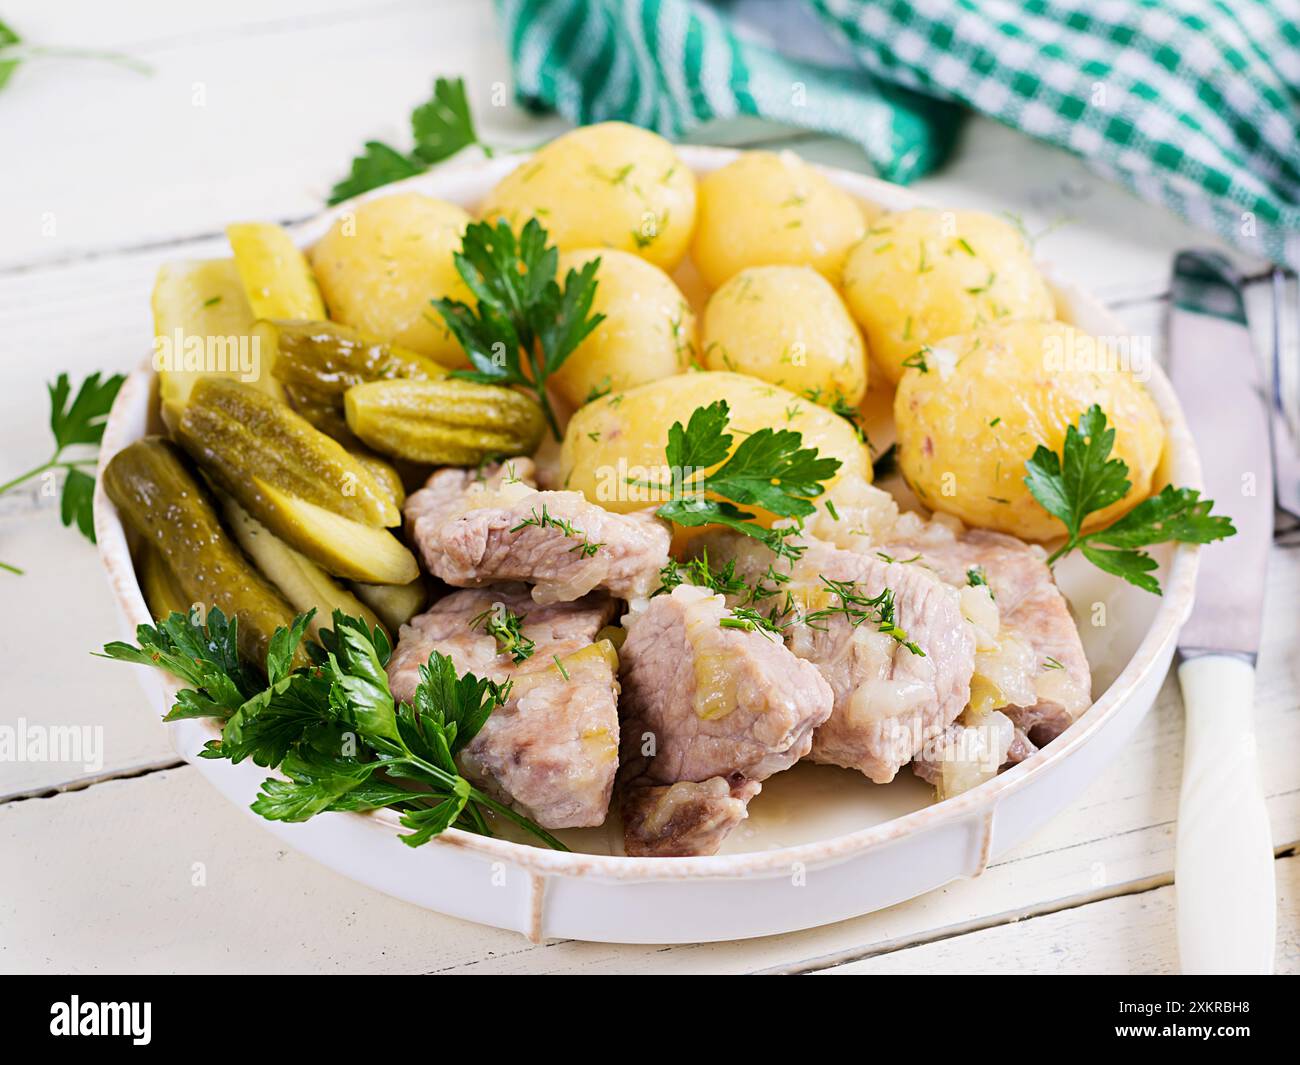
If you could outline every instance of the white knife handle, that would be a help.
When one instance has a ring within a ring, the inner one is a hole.
[[[1208,654],[1184,660],[1178,670],[1186,715],[1185,751],[1177,829],[1175,869],[1178,944],[1182,971],[1189,974],[1268,974],[1274,970],[1276,897],[1271,831],[1260,780],[1253,720],[1254,669],[1248,662],[1233,656]]]

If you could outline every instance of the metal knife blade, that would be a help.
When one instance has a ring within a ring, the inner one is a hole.
[[[1213,499],[1215,512],[1231,516],[1237,535],[1202,547],[1196,601],[1178,642],[1184,658],[1206,653],[1230,653],[1253,659],[1259,647],[1267,559],[1273,531],[1273,476],[1269,434],[1269,403],[1247,325],[1239,277],[1226,259],[1213,251],[1182,251],[1175,259],[1169,328],[1170,374],[1197,445],[1203,469],[1204,498]]]

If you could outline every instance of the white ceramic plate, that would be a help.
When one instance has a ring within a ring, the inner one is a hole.
[[[563,853],[453,830],[418,850],[399,844],[393,814],[329,814],[299,825],[253,819],[289,844],[338,872],[399,898],[437,911],[543,938],[648,943],[717,941],[786,932],[830,923],[883,908],[962,877],[973,877],[1066,805],[1107,765],[1151,706],[1168,669],[1178,631],[1192,606],[1197,548],[1182,546],[1161,556],[1162,597],[1152,596],[1071,559],[1058,567],[1058,579],[1081,621],[1081,635],[1094,672],[1095,704],[1061,737],[1028,760],[975,789],[938,804],[929,789],[905,770],[892,785],[873,785],[856,772],[807,764],[767,781],[749,816],[716,856],[666,859],[624,857],[615,827],[559,833],[574,852]],[[133,628],[150,619],[134,572],[123,527],[101,487],[95,490],[95,522],[103,565],[125,620]],[[267,772],[252,764],[199,759],[196,752],[218,732],[208,720],[188,720],[168,725],[177,752],[197,767],[228,799],[246,810]],[[473,209],[500,177],[522,160],[512,157],[486,161],[460,161],[370,195],[386,195],[399,187],[428,193]],[[1200,486],[1199,460],[1171,387],[1158,366],[1147,385],[1167,425],[1168,445],[1161,476],[1181,485]],[[104,437],[100,465],[152,425],[153,372],[146,365],[129,378],[115,403]],[[1095,335],[1123,336],[1125,329],[1100,303],[1067,283],[1054,279],[1059,315]],[[844,171],[825,170],[830,179],[861,199],[894,210],[926,203],[903,188]],[[680,156],[699,174],[716,168],[737,154],[728,150],[682,146]],[[170,689],[159,672],[136,666],[149,693],[151,711],[161,716],[170,704]],[[346,203],[302,227],[298,237],[305,247],[323,234]],[[1097,604],[1104,604],[1105,625],[1093,625]]]

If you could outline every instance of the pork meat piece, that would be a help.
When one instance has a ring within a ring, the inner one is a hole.
[[[656,597],[623,618],[628,634],[621,650],[623,761],[628,780],[655,785],[738,775],[757,782],[795,763],[809,751],[813,732],[830,714],[831,692],[815,668],[794,658],[779,640],[767,634],[719,625],[730,614],[722,597],[698,587],[683,584],[667,595]]]
[[[681,781],[667,786],[635,787],[624,790],[621,805],[625,829],[625,851],[630,856],[674,857],[714,854],[728,834],[746,817],[748,803],[762,788],[757,781],[740,779],[734,784],[721,777],[714,777],[702,782]]]
[[[738,574],[774,593],[760,604],[760,610],[783,609],[786,644],[798,657],[814,664],[834,691],[834,713],[815,732],[809,760],[856,769],[877,783],[887,783],[930,741],[943,734],[969,702],[975,650],[973,626],[962,616],[958,592],[921,567],[885,561],[877,556],[844,549],[809,536],[794,539],[804,550],[798,561],[778,560],[765,546],[732,532],[710,532],[699,541],[715,562],[736,561]],[[834,582],[862,599],[875,598],[887,589],[893,593],[894,621],[924,654],[916,654],[873,622],[871,607],[846,608],[829,583]],[[782,580],[765,578],[771,568]]]
[[[670,527],[650,511],[619,515],[587,502],[580,492],[538,490],[532,485],[533,466],[529,460],[515,459],[481,472],[447,468],[433,473],[424,488],[412,494],[403,506],[408,534],[431,574],[456,587],[476,587],[501,581],[523,581],[533,585],[532,596],[538,603],[569,602],[599,588],[623,600],[646,596],[658,585],[659,570],[668,562]]]
[[[629,854],[712,854],[743,815],[761,780],[792,765],[809,752],[814,729],[831,714],[832,692],[815,668],[795,658],[776,637],[720,624],[731,615],[722,597],[702,588],[683,585],[640,606],[623,619],[628,634],[622,648],[622,783],[626,849]]]
[[[617,657],[610,642],[594,638],[614,617],[614,601],[598,592],[572,602],[537,605],[523,584],[453,592],[403,627],[387,670],[395,699],[410,700],[418,683],[418,669],[435,650],[452,658],[458,671],[513,684],[507,702],[494,711],[476,737],[459,753],[458,760],[464,774],[548,829],[601,825],[605,821],[618,764],[618,700]],[[483,612],[504,609],[522,617],[521,634],[535,644],[530,656],[517,664],[484,629]]]
[[[959,530],[942,521],[899,523],[892,540],[878,549],[895,558],[912,558],[958,589],[969,585],[969,571],[979,568],[987,580],[1000,621],[999,641],[1010,635],[1030,649],[1022,665],[1009,668],[1011,660],[989,663],[1004,674],[1000,684],[1008,694],[1017,693],[1014,703],[1001,709],[1039,747],[1056,737],[1091,704],[1091,672],[1068,604],[1053,579],[1042,549],[1004,534],[981,530]]]

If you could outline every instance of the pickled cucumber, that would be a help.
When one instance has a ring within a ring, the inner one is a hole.
[[[283,388],[287,401],[292,409],[306,419],[312,426],[351,450],[361,446],[346,424],[341,398],[307,388],[285,384]]]
[[[315,637],[322,627],[330,627],[333,611],[340,608],[346,615],[363,617],[372,628],[381,620],[358,598],[330,577],[322,568],[275,536],[228,495],[221,495],[220,501],[227,523],[236,540],[261,571],[277,588],[297,612],[304,613],[313,608],[316,612],[308,630]]]
[[[398,539],[385,529],[377,529],[357,522],[303,499],[295,498],[262,483],[258,488],[278,526],[270,526],[278,535],[335,576],[377,584],[405,584],[415,579],[419,572],[414,556]]]
[[[376,528],[399,525],[402,515],[383,485],[341,445],[318,431],[295,412],[238,383],[208,378],[196,384],[177,429],[177,440],[218,484],[237,498],[253,515],[275,530],[274,521],[263,516],[265,501],[256,498],[262,484],[273,486],[281,492],[331,510],[344,517]]]
[[[230,224],[226,230],[246,297],[255,317],[320,319],[325,317],[325,309],[318,285],[305,256],[282,227],[269,223]]]
[[[151,615],[157,620],[165,619],[175,612],[188,615],[194,604],[187,600],[175,575],[166,561],[156,548],[146,545],[141,551],[137,566],[141,589]]]
[[[271,397],[284,400],[283,385],[271,372],[275,346],[255,334],[253,315],[233,259],[167,263],[159,269],[152,296],[155,337],[154,366],[157,371],[163,417],[168,426],[174,426],[194,384],[204,376],[225,376],[251,383]]]
[[[348,389],[344,396],[347,424],[356,437],[381,454],[426,464],[475,466],[490,458],[528,454],[537,448],[546,425],[538,402],[523,394],[504,387],[451,378],[431,381],[391,380],[368,382]]]
[[[158,551],[174,577],[186,611],[191,603],[216,605],[228,616],[237,617],[240,654],[249,662],[262,669],[269,640],[278,627],[291,625],[294,615],[292,607],[253,566],[221,525],[209,496],[174,445],[159,437],[145,437],[124,448],[106,465],[103,475],[104,488],[126,523],[142,537],[147,548]],[[294,666],[309,664],[305,652],[299,651]]]
[[[211,478],[277,536],[335,576],[380,583],[405,584],[416,577],[418,570],[412,554],[385,527],[400,524],[401,513],[388,489],[338,443],[311,427],[300,415],[244,386],[219,379],[199,381],[177,427],[177,439]]]
[[[257,333],[276,350],[275,373],[284,384],[319,394],[340,397],[350,387],[370,381],[396,379],[434,380],[445,376],[447,371],[437,362],[425,356],[382,340],[367,336],[347,326],[327,321],[279,321],[259,321],[256,326]]]
[[[373,453],[359,447],[348,448],[354,458],[370,472],[375,479],[388,494],[400,510],[405,501],[406,491],[401,476],[391,464]]]
[[[377,585],[351,581],[351,587],[356,596],[372,608],[393,636],[414,616],[423,610],[429,599],[428,589],[423,579],[419,578],[406,585]]]

